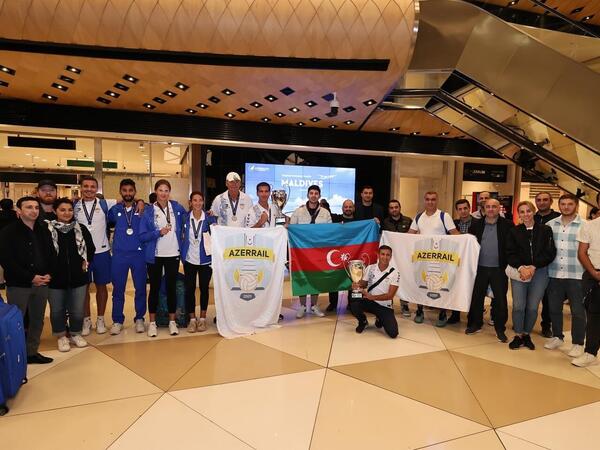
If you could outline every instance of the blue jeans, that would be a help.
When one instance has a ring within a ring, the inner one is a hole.
[[[514,332],[518,334],[530,334],[534,326],[537,319],[539,304],[543,297],[549,281],[547,267],[537,268],[531,281],[527,283],[515,280],[511,280],[513,303],[512,316]]]
[[[564,300],[568,298],[572,317],[571,335],[573,344],[583,345],[585,340],[586,320],[586,314],[583,300],[584,296],[582,280],[578,279],[566,279],[550,278],[547,291],[552,326],[553,336],[563,339],[563,306]]]
[[[49,289],[50,318],[53,335],[60,336],[66,336],[67,313],[68,315],[69,329],[70,335],[76,335],[81,334],[84,314],[84,304],[87,284],[76,288],[64,289]]]

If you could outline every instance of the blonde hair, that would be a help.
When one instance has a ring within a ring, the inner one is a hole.
[[[534,213],[538,212],[537,211],[536,207],[534,205],[531,201],[526,200],[518,203],[517,208],[517,210],[518,212],[522,205],[523,206],[527,205],[531,210]]]

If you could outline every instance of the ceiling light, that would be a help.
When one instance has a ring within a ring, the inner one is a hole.
[[[30,153],[26,153],[25,156],[32,156],[32,154]]]
[[[74,84],[75,80],[72,78],[64,75],[60,75],[58,78],[62,81],[72,84]]]
[[[55,101],[59,98],[56,98],[58,97],[45,93],[43,95],[42,93],[42,98],[44,98],[48,100]]]
[[[128,74],[125,74],[123,77],[123,79],[130,82],[135,84],[136,83],[140,80],[139,79]]]
[[[420,133],[419,131],[415,131],[411,133],[410,134],[414,136],[415,135],[419,135]]]
[[[209,106],[205,104],[200,102],[195,105],[202,109],[207,109]]]
[[[355,109],[353,106],[346,106],[348,107],[344,107],[343,110],[348,113],[355,111],[356,107]]]
[[[310,120],[313,122],[317,122],[321,120],[320,118],[316,117],[312,117]]]
[[[326,94],[321,97],[322,99],[328,102],[332,101],[334,98],[334,94],[330,92],[331,93]]]
[[[338,128],[337,127],[337,125],[333,124],[328,127],[332,129]]]
[[[107,90],[106,92],[105,90],[105,95],[109,95],[110,97],[117,98],[121,95],[113,91],[109,90]]]
[[[255,101],[251,103],[250,104],[250,105],[256,108],[259,108],[263,106],[262,104],[256,101]]]
[[[153,105],[149,103],[144,103],[143,106],[147,109],[154,109],[157,108]]]
[[[354,121],[352,120],[347,120],[344,122],[346,125],[350,125],[354,123]]]
[[[38,156],[33,156],[33,159],[40,159],[40,157]]]
[[[294,113],[296,113],[300,111],[299,108],[295,107],[293,107],[288,110]]]
[[[518,3],[519,0],[513,0],[509,2],[508,5],[509,6],[513,6]]]
[[[180,82],[177,82],[175,85],[175,87],[179,89],[184,91],[188,89],[190,87]]]
[[[14,76],[16,72],[15,70],[5,66],[1,65],[0,66],[0,71],[1,71],[7,74],[12,75]]]
[[[165,95],[171,98],[173,98],[178,95],[177,94],[169,90],[165,90],[163,93],[163,95]]]
[[[276,116],[280,118],[285,117],[283,116],[287,115],[281,112],[279,112],[275,113]]]
[[[153,100],[154,101],[157,103],[162,104],[166,103],[166,100],[162,98],[158,97],[154,97]]]
[[[276,101],[278,98],[273,95],[270,94],[265,97],[264,97],[267,101],[272,102]]]
[[[215,96],[211,96],[208,100],[216,104],[220,102],[220,99],[219,98]]]
[[[303,127],[301,126],[305,126],[305,123],[303,122],[298,122],[297,125]]]
[[[196,114],[197,112],[198,111],[191,108],[189,108],[185,110],[187,113],[192,114]]]
[[[594,17],[594,14],[586,16],[581,20],[583,22],[588,21]]]
[[[237,109],[237,111],[243,114],[248,112],[248,110],[246,108],[242,107],[241,107]]]
[[[43,159],[40,161],[44,162],[47,162],[47,159]]]
[[[221,92],[226,95],[229,96],[234,94],[236,93],[232,90],[227,88],[221,91]]]
[[[105,98],[101,97],[97,97],[96,101],[106,104],[112,103],[111,102],[111,101]]]
[[[295,92],[292,88],[288,86],[280,90],[281,93],[287,96],[288,96],[294,93]]]
[[[225,113],[225,116],[229,118],[234,118],[235,116],[236,115],[230,112],[226,112],[228,113]]]
[[[365,101],[362,103],[366,106],[370,106],[376,103],[377,102],[373,99],[370,99]]]
[[[0,81],[0,87],[8,87],[9,85],[9,83],[5,81],[1,80]]]
[[[65,69],[66,70],[73,73],[78,74],[79,74],[83,71],[81,69],[68,65],[67,65]]]
[[[114,87],[120,90],[127,91],[129,90],[129,87],[120,83],[116,83],[115,82]]]
[[[271,119],[267,117],[263,117],[261,120],[264,122],[270,122],[271,120]]]
[[[305,103],[305,105],[309,107],[310,108],[311,108],[317,105],[317,103],[311,100]]]
[[[396,131],[400,128],[398,127],[394,127],[392,128],[391,128],[387,131]]]
[[[578,7],[574,9],[569,13],[572,14],[576,14],[580,12],[585,8],[583,7]]]
[[[438,136],[445,136],[449,134],[450,133],[445,131],[440,133],[439,132]]]

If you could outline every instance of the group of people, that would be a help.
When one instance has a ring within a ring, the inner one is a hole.
[[[176,279],[182,264],[185,288],[185,310],[189,317],[187,332],[205,332],[211,276],[211,226],[273,228],[280,211],[270,201],[271,187],[267,182],[256,185],[257,203],[241,190],[241,177],[233,171],[226,175],[227,190],[215,197],[209,210],[205,209],[205,196],[199,191],[191,192],[188,209],[170,198],[171,186],[167,180],[157,180],[150,204],[138,198],[134,180],[124,179],[119,183],[120,200],[106,200],[98,194],[98,181],[89,175],[81,178],[81,199],[57,198],[57,185],[51,180],[40,181],[36,197],[23,197],[16,202],[17,215],[2,225],[0,237],[0,264],[4,269],[8,302],[17,305],[28,319],[27,348],[29,363],[47,363],[52,361],[38,352],[47,300],[50,306],[51,327],[60,351],[87,346],[85,338],[94,328],[90,315],[89,285],[95,284],[97,311],[95,330],[100,334],[108,332],[104,317],[108,299],[107,285],[112,282],[112,335],[118,335],[124,328],[125,287],[130,271],[135,291],[134,331],[153,337],[158,336],[157,317],[161,288],[164,283],[169,334],[180,333],[176,321],[177,298]],[[331,214],[317,184],[307,189],[307,201],[286,218],[286,224],[342,223],[373,218],[384,231],[432,235],[471,233],[480,244],[479,260],[467,320],[466,334],[474,334],[482,330],[485,296],[492,297],[490,321],[500,342],[509,342],[505,332],[508,315],[507,295],[509,280],[512,288],[512,321],[515,334],[509,348],[536,348],[530,336],[538,317],[538,303],[542,302],[542,334],[548,338],[545,348],[553,350],[564,345],[562,308],[568,298],[572,316],[572,346],[568,353],[576,366],[595,364],[600,340],[600,247],[600,221],[584,221],[577,213],[579,198],[567,193],[559,198],[559,212],[552,210],[552,197],[547,192],[536,195],[536,207],[529,200],[518,203],[519,226],[504,217],[500,203],[487,192],[480,193],[478,209],[473,214],[468,200],[461,199],[455,202],[456,220],[438,208],[437,192],[426,192],[423,211],[412,219],[402,214],[399,200],[390,200],[386,218],[382,207],[373,202],[373,187],[362,187],[359,202],[344,201],[341,214]],[[362,298],[350,301],[348,307],[358,320],[357,332],[361,334],[369,324],[365,312],[376,314],[375,324],[393,338],[399,334],[392,304],[402,277],[392,263],[392,248],[380,246],[377,262],[367,267],[362,280],[351,287],[362,292]],[[317,304],[318,294],[301,296],[296,318],[302,318],[308,311],[319,317],[325,316]],[[436,327],[460,322],[460,312],[439,310]],[[331,292],[327,311],[337,310],[338,292]],[[414,322],[424,323],[424,306],[417,305]],[[411,317],[408,303],[401,302],[401,315]],[[200,314],[196,316],[196,285],[200,292]],[[9,207],[7,201],[1,205],[3,211]]]

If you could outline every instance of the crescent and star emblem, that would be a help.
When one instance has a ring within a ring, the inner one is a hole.
[[[342,263],[348,259],[350,255],[347,253],[341,253],[340,250],[334,249],[328,252],[326,256],[326,260],[328,265],[332,267],[338,267],[343,264]],[[336,253],[340,253],[339,258],[339,263],[334,263],[333,259],[333,255]]]

